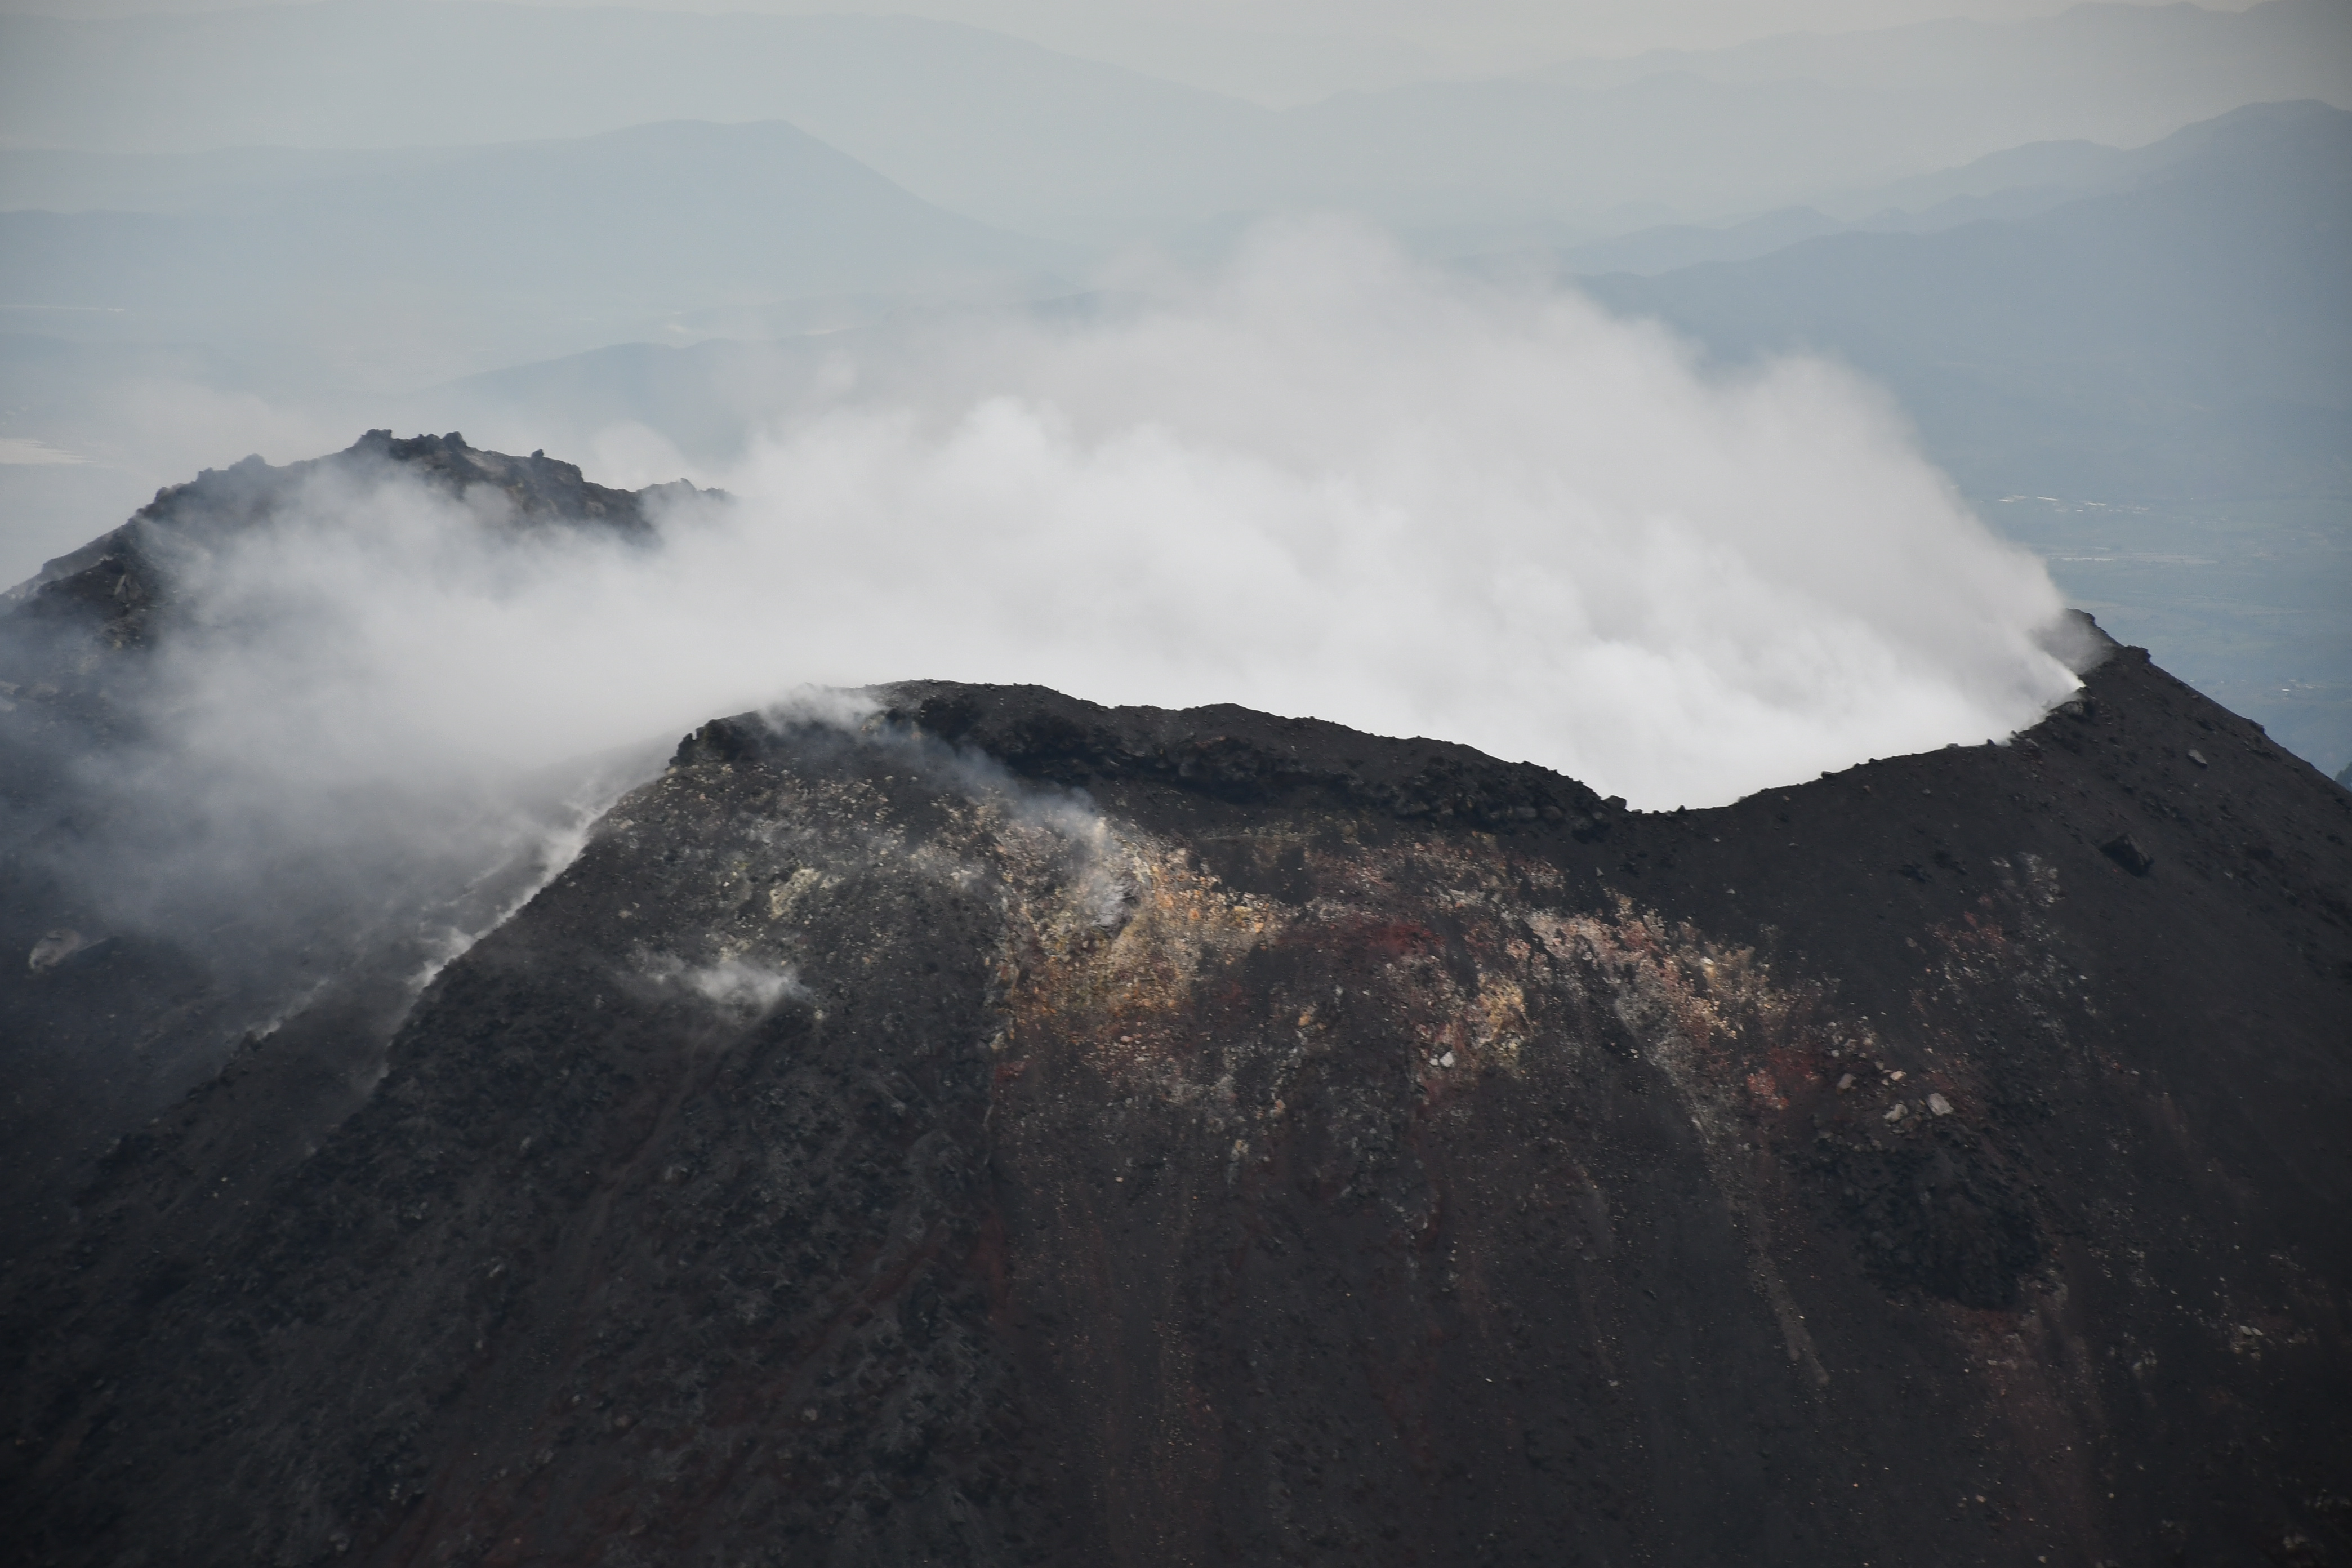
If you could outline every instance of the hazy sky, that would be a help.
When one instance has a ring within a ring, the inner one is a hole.
[[[1138,38],[1169,28],[1328,37],[1366,44],[1388,44],[1504,66],[1529,63],[1519,51],[1563,54],[1613,53],[1663,47],[1712,47],[1788,31],[1870,28],[1943,16],[1967,16],[1990,20],[2051,15],[2069,7],[2056,0],[856,0],[844,4],[773,5],[774,9],[908,12],[969,22],[1039,38],[1097,31],[1108,37],[1130,29]],[[752,6],[696,4],[698,9],[749,9]],[[2243,9],[2226,2],[2208,9]]]
[[[908,14],[966,23],[1179,80],[1275,102],[1296,101],[1343,88],[1384,86],[1424,77],[1511,71],[1578,56],[1625,54],[1657,47],[1712,47],[1792,31],[1848,31],[1955,16],[1993,21],[2053,15],[2069,7],[2058,0],[634,0],[631,8],[737,12]],[[236,0],[0,0],[0,13],[98,16],[242,8]],[[435,0],[330,0],[336,4],[385,5],[433,4]],[[2239,0],[2205,0],[2206,10],[2244,9]]]

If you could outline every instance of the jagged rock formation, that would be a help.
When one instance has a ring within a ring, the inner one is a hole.
[[[164,489],[121,527],[45,564],[40,574],[0,595],[8,671],[0,694],[35,708],[85,707],[101,681],[121,682],[136,678],[121,662],[90,656],[148,648],[169,605],[174,566],[191,552],[271,521],[299,502],[307,487],[324,479],[361,484],[393,471],[456,499],[474,495],[496,503],[480,508],[485,526],[520,531],[556,527],[596,527],[633,539],[651,539],[646,505],[666,495],[698,493],[683,480],[635,493],[588,483],[578,467],[535,453],[523,459],[469,447],[458,433],[397,439],[383,429],[368,431],[352,447],[330,457],[275,467],[256,457]]]
[[[2352,796],[2126,648],[2090,671],[2082,696],[2013,742],[1882,761],[1712,811],[1641,815],[1534,767],[1234,710],[1105,710],[1040,690],[927,683],[878,689],[861,724],[747,716],[707,724],[604,818],[577,862],[434,981],[399,1026],[372,1093],[331,1118],[296,1091],[331,1031],[272,1035],[102,1160],[67,1220],[16,1245],[0,1285],[6,1557],[26,1563],[2336,1563],[2352,1558]]]

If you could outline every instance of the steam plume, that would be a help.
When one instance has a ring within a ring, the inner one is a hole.
[[[778,428],[719,480],[742,498],[729,510],[668,516],[656,551],[586,539],[504,540],[463,506],[397,485],[318,490],[283,524],[229,543],[202,567],[193,595],[210,626],[175,666],[170,723],[183,750],[219,770],[267,757],[272,788],[312,797],[489,776],[668,733],[805,684],[851,686],[913,677],[1046,683],[1097,700],[1184,705],[1226,700],[1392,733],[1428,733],[1552,766],[1646,807],[1712,804],[1864,758],[1998,736],[2030,721],[2074,681],[2036,640],[2061,606],[2040,565],[1978,523],[1873,388],[1819,361],[1715,374],[1660,330],[1612,319],[1576,295],[1448,279],[1341,225],[1270,229],[1209,280],[1156,279],[1148,300],[1058,326],[1010,321],[940,337],[916,357],[846,363],[826,405]]]
[[[1392,733],[1428,733],[1555,767],[1646,807],[1711,804],[1863,759],[1999,736],[2030,721],[2074,682],[2035,640],[2061,606],[2038,562],[1993,538],[1917,451],[1899,414],[1866,383],[1817,360],[1715,374],[1660,330],[1612,319],[1572,293],[1463,282],[1414,266],[1363,233],[1333,224],[1270,230],[1209,281],[1154,279],[1150,301],[1058,327],[1010,321],[929,342],[919,357],[844,358],[840,393],[713,478],[746,499],[728,520],[677,529],[650,566],[570,560],[498,603],[437,590],[369,610],[403,662],[502,668],[436,723],[499,731],[545,752],[660,727],[797,680],[849,685],[915,676],[1046,683],[1097,700],[1184,705],[1226,700]],[[449,694],[416,682],[426,711],[446,712]],[[366,580],[417,575],[386,560]]]

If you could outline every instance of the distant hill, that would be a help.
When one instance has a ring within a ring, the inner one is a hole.
[[[2246,122],[2233,113],[2191,125],[2147,145],[2126,149],[2078,141],[2034,142],[1993,153],[1952,168],[1816,196],[1808,205],[1785,207],[1725,225],[1670,224],[1638,229],[1564,248],[1558,258],[1560,269],[1575,274],[1659,273],[1709,262],[1751,259],[1811,238],[1843,232],[1934,233],[1979,221],[2027,218],[2083,197],[2139,188],[2168,174],[2178,164],[2217,150],[2225,158],[2244,142]]]
[[[1977,94],[1989,113],[2063,96],[2086,111],[2132,114],[2169,104],[2171,113],[2194,115],[2200,99],[2212,105],[2208,113],[2275,93],[2282,84],[2301,80],[2305,93],[2320,97],[2352,67],[2352,8],[2339,0],[2271,0],[2243,8],[2126,3],[2075,4],[2053,16],[2003,21],[1950,17],[1876,28],[1780,35],[1715,49],[1660,49],[1622,58],[1572,60],[1532,69],[1528,79],[1602,89],[1671,73],[1722,83],[1801,79],[1906,95]]]
[[[924,203],[860,163],[786,123],[659,123],[584,139],[463,149],[327,179],[220,188],[205,205],[185,212],[0,212],[0,300],[22,321],[52,332],[309,346],[345,380],[422,379],[656,332],[677,312],[840,293],[944,292],[1030,288],[1069,258],[1066,249],[992,228]]]
[[[1987,154],[1964,164],[1867,188],[1819,198],[1815,204],[1830,214],[1853,220],[1894,212],[1919,215],[1950,209],[1966,203],[2004,200],[2023,193],[2053,193],[2064,197],[2084,195],[2103,186],[2121,163],[2133,155],[2115,147],[2079,140],[2032,142]],[[2029,216],[2023,213],[1987,213],[1980,216]]]
[[[1717,226],[1682,224],[1658,226],[1568,248],[1559,256],[1559,270],[1571,274],[1604,274],[1621,272],[1651,275],[1715,261],[1739,260],[1771,253],[1803,240],[1846,231],[1849,226],[1811,206],[1781,208],[1736,224]]]

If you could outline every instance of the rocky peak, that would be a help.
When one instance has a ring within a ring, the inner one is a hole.
[[[676,486],[654,487],[645,491],[620,490],[586,481],[579,466],[546,457],[542,450],[520,458],[470,447],[459,433],[395,439],[389,429],[368,430],[354,446],[323,462],[355,468],[373,461],[396,465],[444,492],[460,496],[478,487],[487,487],[507,499],[514,520],[601,525],[631,536],[650,536],[645,504],[655,495],[670,493]],[[698,493],[693,486],[681,480],[686,494]]]
[[[398,474],[452,499],[495,498],[495,504],[477,507],[485,527],[523,532],[561,528],[593,530],[649,543],[655,531],[649,510],[658,503],[719,495],[681,480],[630,492],[588,482],[579,467],[536,453],[520,458],[471,447],[459,433],[397,438],[377,428],[338,454],[277,467],[256,456],[162,490],[123,525],[46,564],[36,575],[0,595],[0,680],[29,692],[85,701],[93,690],[126,677],[117,655],[149,647],[175,599],[174,559],[289,513],[320,479],[340,479],[362,485]]]

